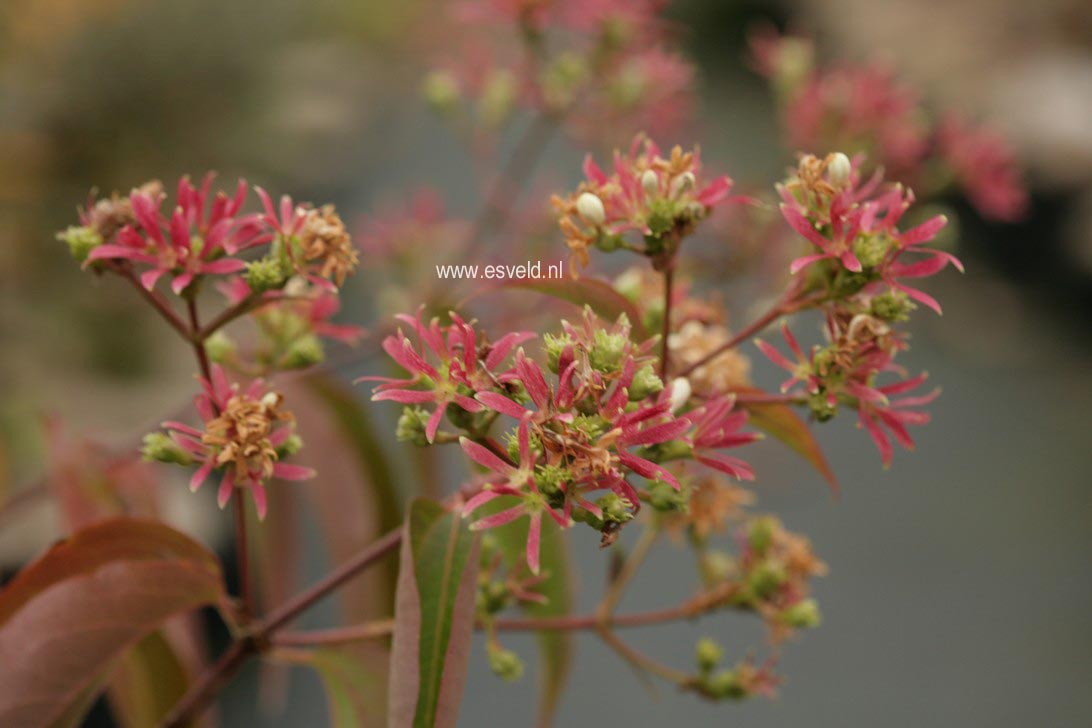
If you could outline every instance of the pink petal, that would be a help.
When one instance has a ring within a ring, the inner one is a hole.
[[[316,476],[316,471],[308,467],[284,463],[275,463],[272,473],[274,477],[285,480],[300,481],[310,479]]]
[[[514,468],[499,457],[492,451],[478,443],[472,441],[465,437],[460,437],[460,445],[465,453],[475,462],[497,473],[508,476],[515,472]]]
[[[540,571],[540,548],[542,517],[541,511],[530,514],[530,519],[528,537],[526,548],[526,555],[528,566],[533,574],[538,575]]]

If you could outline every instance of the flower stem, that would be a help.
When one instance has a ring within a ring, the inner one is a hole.
[[[604,624],[608,623],[629,582],[633,579],[658,537],[658,528],[650,525],[645,529],[630,555],[626,560],[616,579],[611,583],[596,610],[596,616],[599,621]]]
[[[140,282],[127,265],[115,263],[111,265],[110,269],[132,285],[137,292],[160,314],[162,318],[184,338],[188,341],[192,340],[192,331],[179,316],[159,294],[154,291],[150,291]]]
[[[671,330],[672,296],[674,273],[674,266],[672,262],[663,273],[664,285],[663,319],[661,337],[660,375],[665,385],[669,384],[666,380],[669,370],[669,361],[670,355],[669,338]]]
[[[241,603],[239,616],[244,624],[250,620],[254,614],[253,592],[251,586],[251,581],[245,507],[245,494],[241,488],[235,488],[233,494],[234,527],[235,547]],[[191,293],[187,298],[187,308],[193,348],[202,376],[206,381],[211,382],[211,369],[204,338],[200,333],[202,329],[200,324],[195,295]]]
[[[740,331],[731,339],[688,366],[679,375],[686,376],[699,367],[713,360],[725,352],[734,348],[747,339],[763,330],[778,317],[799,311],[813,304],[815,300],[808,298],[796,300],[797,291],[793,287],[764,314]]]

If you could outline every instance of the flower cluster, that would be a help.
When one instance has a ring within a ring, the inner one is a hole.
[[[588,249],[592,246],[609,253],[622,247],[648,256],[658,270],[662,270],[673,258],[681,241],[716,206],[729,200],[732,182],[727,176],[720,176],[707,181],[703,179],[699,150],[685,152],[677,145],[666,158],[655,143],[645,135],[638,135],[633,141],[627,154],[615,151],[613,173],[608,175],[588,155],[582,168],[587,179],[565,198],[554,196],[552,203],[559,216],[559,225],[571,252],[573,273],[589,264]],[[628,238],[639,235],[639,242]]]
[[[317,210],[296,205],[285,195],[276,209],[265,190],[256,188],[264,213],[243,213],[249,186],[241,179],[230,196],[221,190],[212,195],[213,173],[209,173],[197,187],[186,176],[180,179],[172,209],[163,211],[166,196],[161,183],[153,181],[131,191],[128,196],[115,195],[97,201],[92,198],[80,213],[81,225],[71,227],[57,236],[68,243],[74,256],[86,265],[126,265],[134,268],[142,285],[151,292],[161,278],[168,277],[174,294],[186,293],[198,279],[211,275],[229,276],[237,273],[255,294],[281,289],[293,275],[300,275],[333,292],[358,265],[357,253],[341,220],[330,205]],[[270,248],[264,258],[247,261],[240,256],[247,250],[263,246]]]
[[[281,408],[281,395],[265,390],[261,379],[245,387],[230,383],[220,363],[245,373],[306,367],[323,359],[322,337],[354,343],[363,331],[329,321],[339,308],[338,289],[358,265],[358,254],[341,220],[331,205],[317,209],[297,205],[286,195],[276,205],[263,189],[255,188],[262,207],[260,212],[244,212],[249,188],[241,179],[230,193],[212,190],[214,175],[210,172],[196,187],[187,176],[178,181],[174,202],[167,207],[163,185],[155,180],[132,190],[128,195],[89,200],[79,214],[81,223],[59,234],[75,258],[94,271],[117,274],[131,281],[197,352],[203,390],[195,399],[203,430],[175,421],[164,423],[167,432],[152,433],[145,438],[144,456],[149,460],[198,466],[190,485],[194,490],[215,472],[220,475],[219,503],[224,506],[235,488],[249,489],[261,517],[266,513],[266,484],[272,479],[304,479],[314,474],[309,469],[280,462],[300,448],[300,440],[292,434],[292,416]],[[248,357],[241,356],[236,343],[223,330],[228,323],[250,313],[263,340]],[[204,281],[212,282],[227,298],[227,306],[204,326],[199,319],[198,294]],[[158,286],[169,279],[169,290],[186,301],[186,313],[180,315]]]
[[[544,514],[564,528],[581,521],[602,533],[604,543],[610,543],[646,501],[663,510],[679,507],[680,480],[665,464],[686,459],[741,480],[754,478],[746,462],[720,452],[754,441],[755,434],[741,432],[747,415],[734,409],[731,398],[715,398],[688,409],[689,385],[682,379],[666,390],[648,354],[655,342],[633,343],[627,318],[605,326],[588,308],[578,323],[563,322],[561,333],[544,335],[544,367],[519,346],[532,336],[522,332],[508,334],[491,345],[468,323],[454,313],[448,326],[418,317],[401,317],[416,331],[420,349],[400,330],[383,344],[389,356],[413,375],[410,379],[367,378],[379,382],[372,399],[391,400],[407,405],[399,425],[399,437],[423,444],[458,441],[466,455],[486,471],[475,483],[464,510],[469,516],[496,499],[507,507],[479,518],[471,527],[478,529],[495,527],[527,515],[531,522],[526,557],[532,572],[538,572],[538,543]],[[505,444],[489,436],[489,427],[502,415],[515,421]],[[438,429],[445,412],[459,435]],[[421,405],[435,405],[430,413]]]
[[[303,480],[314,476],[314,470],[281,461],[301,449],[302,442],[293,432],[294,419],[290,413],[282,409],[282,398],[279,393],[266,389],[262,380],[255,380],[244,388],[230,382],[222,369],[215,365],[211,371],[211,380],[201,379],[202,392],[195,397],[195,407],[204,424],[201,430],[177,421],[163,422],[166,433],[152,433],[145,438],[144,455],[148,460],[198,466],[190,481],[190,488],[195,491],[214,473],[219,474],[218,503],[222,509],[230,499],[235,488],[248,489],[254,501],[259,518],[265,518],[267,506],[265,485],[270,479]]]
[[[441,20],[423,26],[421,42],[434,61],[434,69],[424,80],[424,96],[435,109],[461,123],[470,121],[476,130],[497,131],[513,118],[516,109],[530,109],[557,118],[564,117],[570,130],[585,139],[601,139],[607,130],[645,128],[664,133],[676,130],[690,118],[693,66],[670,48],[665,22],[660,18],[661,0],[626,2],[619,0],[460,0],[446,3],[434,17]],[[441,33],[448,42],[435,43],[435,34]]]
[[[899,222],[913,201],[913,194],[898,184],[882,190],[878,173],[862,184],[858,160],[851,163],[843,154],[835,153],[822,160],[809,156],[803,157],[795,177],[779,188],[782,199],[781,211],[789,225],[813,246],[813,252],[792,262],[791,273],[803,276],[801,290],[826,311],[825,343],[806,354],[786,326],[782,330],[794,361],[763,340],[755,342],[767,357],[793,375],[781,388],[785,392],[800,384],[811,411],[820,421],[832,418],[841,404],[857,409],[860,423],[876,442],[886,466],[891,462],[892,448],[884,427],[906,448],[914,445],[904,425],[926,423],[926,414],[910,409],[928,403],[937,393],[891,401],[887,397],[914,389],[924,381],[924,376],[907,379],[893,359],[908,346],[906,338],[894,325],[907,319],[917,301],[940,313],[940,304],[930,295],[909,285],[905,280],[935,275],[950,264],[962,271],[961,262],[946,252],[924,247],[947,224],[944,216],[936,216],[906,230],[900,230]],[[900,374],[905,380],[880,386],[875,380],[883,373]]]
[[[771,80],[776,93],[787,146],[791,149],[841,149],[864,153],[889,174],[931,195],[940,192],[949,181],[956,185],[984,217],[1006,222],[1020,217],[1027,211],[1028,199],[1011,151],[1001,136],[973,126],[951,114],[934,121],[929,117],[916,90],[898,81],[890,70],[880,66],[841,65],[823,69],[815,64],[813,47],[809,40],[760,32],[753,37],[754,67]]]

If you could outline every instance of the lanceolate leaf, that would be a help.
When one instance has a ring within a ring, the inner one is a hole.
[[[323,683],[327,699],[330,727],[335,728],[361,728],[381,725],[382,705],[386,697],[381,693],[385,680],[370,669],[369,662],[347,650],[335,649],[320,649],[311,651],[291,650],[280,650],[274,653],[274,658],[281,661],[309,666],[317,672]]]
[[[306,380],[307,388],[328,408],[333,423],[345,441],[347,451],[354,456],[363,478],[354,478],[354,482],[362,482],[368,490],[368,505],[378,522],[375,527],[380,535],[400,526],[402,519],[402,503],[391,467],[382,442],[366,410],[351,388],[331,377],[314,374]],[[397,569],[392,559],[383,564],[392,598],[397,578]],[[349,553],[359,549],[364,544],[355,544]],[[374,534],[369,534],[368,540],[375,538]],[[388,600],[385,609],[391,608]]]
[[[789,406],[781,403],[741,403],[742,407],[748,411],[750,421],[753,425],[785,443],[812,464],[828,483],[836,494],[839,489],[838,481],[810,428]],[[743,393],[762,393],[761,390],[748,388],[737,390]]]
[[[159,522],[118,517],[95,524],[54,546],[41,558],[27,567],[0,593],[0,725],[27,728],[58,725],[58,721],[78,719],[79,707],[88,708],[105,674],[124,651],[158,629],[170,616],[205,605],[218,604],[224,597],[221,570],[213,553],[183,534]]]
[[[520,279],[503,282],[497,289],[518,289],[535,291],[573,304],[581,308],[587,304],[602,318],[613,323],[624,312],[632,325],[633,336],[639,340],[647,338],[648,333],[644,328],[642,316],[634,304],[605,281],[594,278],[583,277],[579,279]]]
[[[402,546],[392,653],[389,701],[389,727],[394,728],[449,728],[455,726],[465,679],[474,622],[474,602],[476,587],[478,541],[459,514],[450,512],[438,503],[418,498],[410,505]]]
[[[543,518],[540,552],[541,573],[547,577],[533,589],[547,598],[546,604],[527,603],[522,606],[527,615],[538,617],[559,616],[569,613],[572,602],[572,585],[565,542],[561,529],[551,520]],[[573,651],[572,632],[548,629],[537,634],[540,659],[540,698],[537,723],[542,728],[552,725],[557,705],[566,684]],[[506,565],[511,569],[525,569],[525,550],[529,521],[525,518],[490,530],[505,554]],[[499,498],[486,505],[497,512],[512,505],[508,498]]]
[[[162,630],[151,633],[130,649],[119,659],[111,677],[110,702],[115,720],[124,728],[155,728],[184,693],[189,685],[189,675]]]

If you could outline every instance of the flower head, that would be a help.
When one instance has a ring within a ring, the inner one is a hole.
[[[229,382],[222,369],[214,365],[211,380],[201,380],[203,390],[195,399],[195,406],[204,423],[203,431],[173,420],[163,423],[175,443],[199,465],[190,482],[190,490],[197,490],[214,471],[222,474],[217,500],[223,509],[236,487],[249,489],[260,518],[264,518],[267,506],[265,485],[270,479],[303,480],[314,476],[314,470],[281,462],[281,457],[299,446],[291,442],[293,416],[281,408],[282,398],[278,393],[265,390],[262,380],[256,380],[244,389]]]

